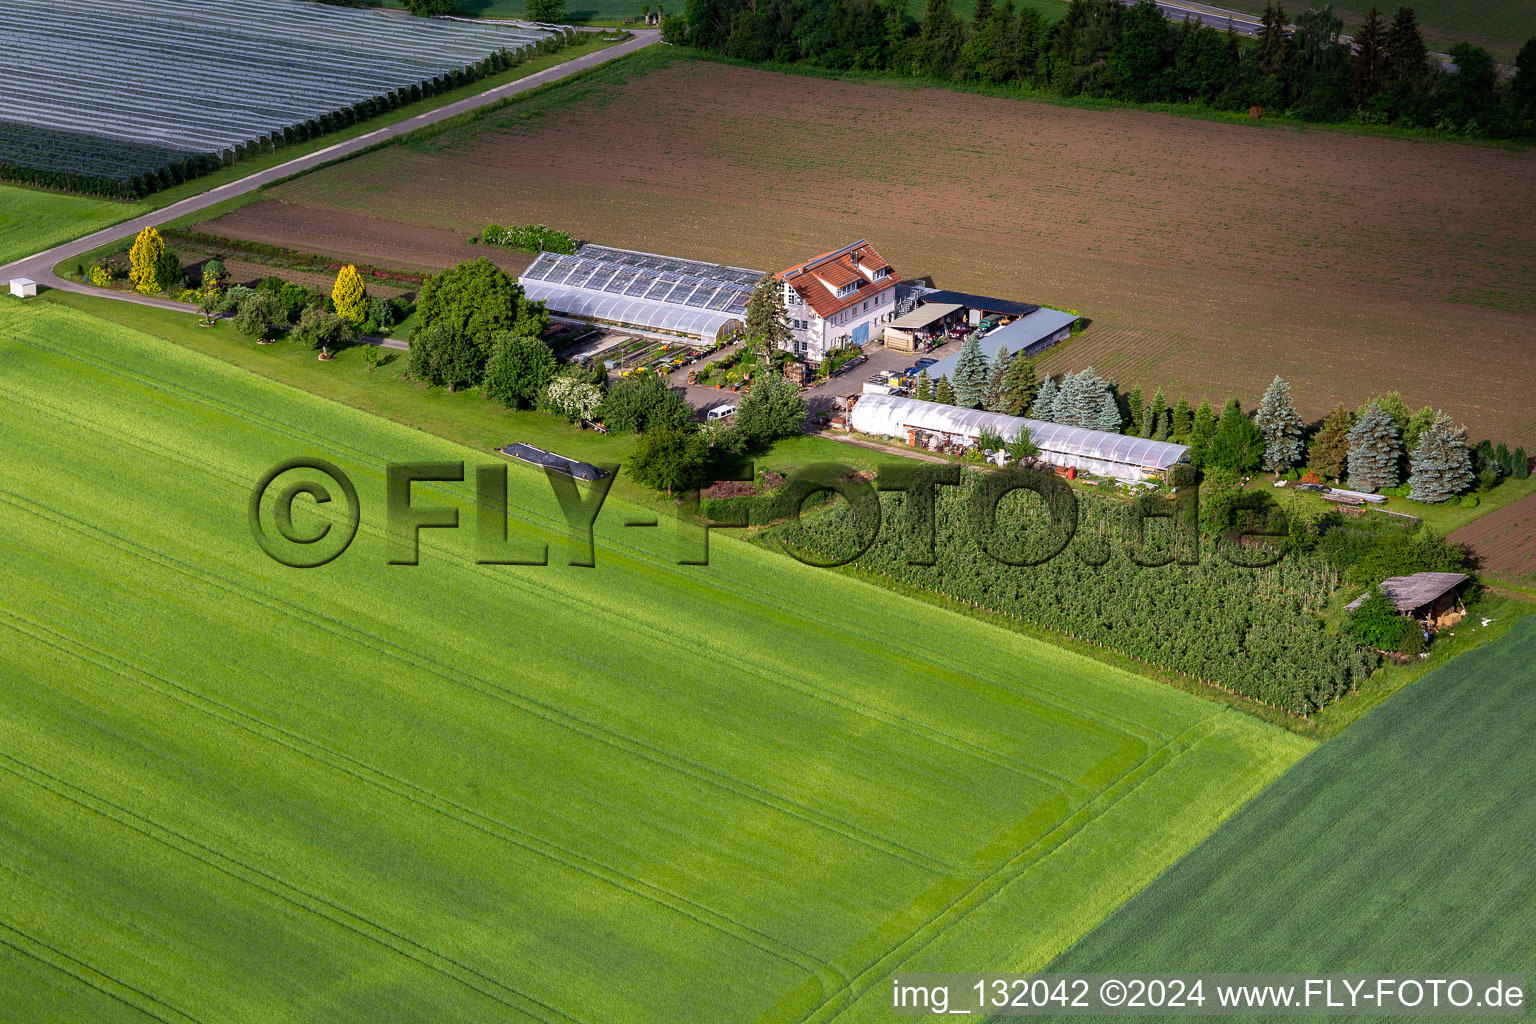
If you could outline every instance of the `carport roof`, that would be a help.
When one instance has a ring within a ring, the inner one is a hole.
[[[900,329],[916,329],[925,327],[965,307],[958,304],[922,304],[885,326]]]

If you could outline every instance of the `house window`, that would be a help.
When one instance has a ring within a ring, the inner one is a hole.
[[[863,304],[863,311],[867,311],[869,306],[868,299]]]

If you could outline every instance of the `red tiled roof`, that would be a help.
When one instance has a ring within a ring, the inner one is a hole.
[[[826,319],[879,293],[896,285],[901,280],[890,265],[870,246],[862,240],[853,245],[821,254],[806,262],[787,269],[776,275],[780,280],[786,280],[819,317]],[[880,281],[870,281],[861,268],[876,272],[883,268],[890,271],[890,276]],[[857,281],[858,287],[846,296],[838,297],[833,290]]]

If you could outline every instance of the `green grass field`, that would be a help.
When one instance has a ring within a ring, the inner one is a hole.
[[[0,184],[0,266],[138,215],[152,209],[154,204],[148,202],[132,203]]]
[[[1305,742],[1227,709],[1027,639],[721,537],[708,567],[678,567],[672,529],[623,527],[641,509],[611,500],[598,523],[597,568],[525,567],[473,565],[472,484],[417,486],[417,504],[462,504],[466,529],[423,532],[419,567],[385,565],[382,465],[387,461],[490,460],[485,454],[289,388],[211,358],[56,304],[0,301],[7,439],[0,462],[8,598],[0,609],[0,803],[0,999],[18,1021],[306,1021],[771,1021],[884,1019],[883,985],[891,970],[938,966],[1037,967],[1095,924],[1309,748]],[[274,462],[314,454],[340,464],[361,491],[363,524],[352,550],[320,570],[287,570],[258,553],[246,523],[249,489]],[[511,468],[512,536],[557,539],[555,506],[542,475]]]
[[[1536,972],[1536,860],[1530,856],[1530,837],[1536,833],[1536,755],[1530,742],[1536,726],[1536,616],[1527,615],[1500,638],[1429,674],[1313,753],[1052,966],[1063,971],[1275,971],[1362,972],[1481,971]]]

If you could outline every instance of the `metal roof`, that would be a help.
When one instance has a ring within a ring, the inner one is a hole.
[[[595,481],[607,476],[607,472],[587,463],[579,461],[520,442],[516,442],[499,449],[502,454],[549,469],[553,469],[579,479],[590,481]]]
[[[995,359],[997,351],[1006,346],[1011,354],[1026,350],[1079,319],[1077,315],[1054,309],[1039,308],[1035,311],[984,336],[978,343],[989,361]],[[951,375],[960,355],[956,353],[928,367],[929,378]]]
[[[1383,593],[1392,600],[1400,612],[1409,612],[1432,602],[1467,581],[1469,576],[1459,573],[1435,572],[1422,572],[1406,576],[1389,578],[1382,581],[1379,586]],[[1363,604],[1370,592],[1370,590],[1345,606],[1347,610],[1353,611]]]
[[[925,304],[935,303],[954,304],[988,313],[1002,314],[1008,316],[1023,317],[1042,307],[1035,304],[946,290],[936,290],[917,295],[918,302]]]
[[[924,327],[965,307],[958,304],[923,304],[885,325],[890,328],[905,329],[915,329]]]
[[[851,412],[850,427],[862,433],[900,437],[909,427],[975,438],[985,428],[1010,441],[1023,429],[1028,429],[1033,442],[1044,452],[1156,470],[1171,468],[1188,454],[1187,446],[1148,439],[894,396],[876,394],[859,397]]]

